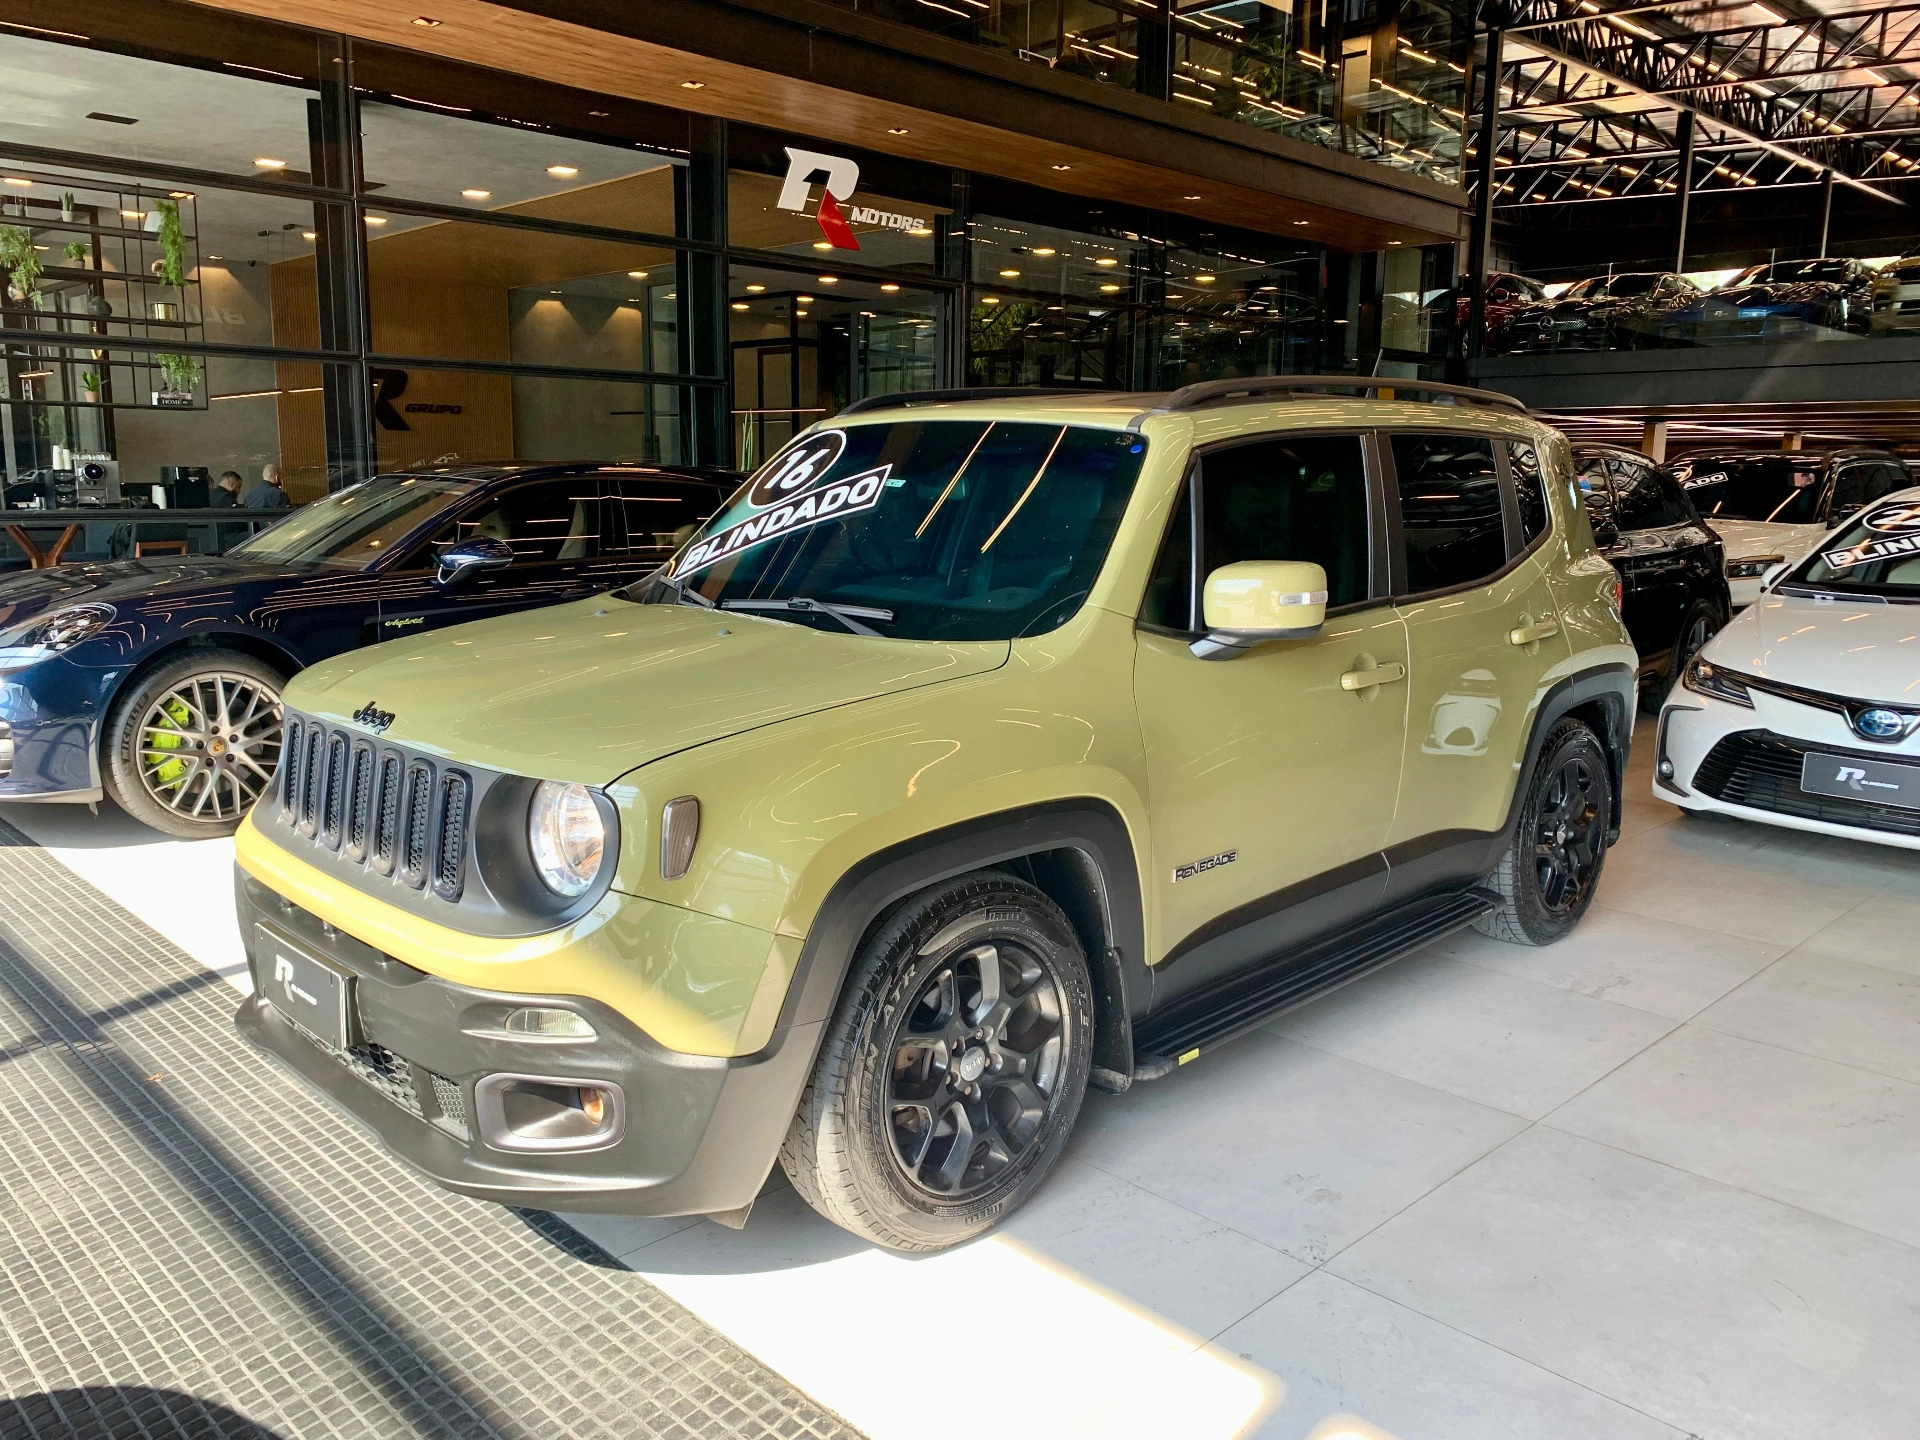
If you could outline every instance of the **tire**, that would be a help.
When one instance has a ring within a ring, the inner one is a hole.
[[[903,903],[872,932],[859,951],[781,1152],[781,1163],[798,1193],[826,1218],[865,1239],[899,1251],[935,1252],[979,1235],[1019,1205],[1039,1186],[1063,1150],[1084,1097],[1093,1043],[1093,989],[1082,948],[1061,909],[1033,886],[1001,872],[979,871],[934,885]]]
[[[109,717],[102,758],[103,786],[122,810],[152,828],[186,840],[231,834],[252,804],[269,787],[281,747],[281,692],[287,678],[280,670],[252,656],[222,648],[190,651],[140,677],[116,700]],[[206,720],[224,717],[224,724],[209,727]]]
[[[1659,688],[1659,702],[1664,703],[1665,698],[1678,685],[1686,667],[1724,623],[1717,608],[1703,601],[1696,601],[1686,613],[1672,651],[1668,671]]]
[[[1486,883],[1500,900],[1494,909],[1473,922],[1484,933],[1506,942],[1539,946],[1550,944],[1570,933],[1590,906],[1604,862],[1612,810],[1613,786],[1610,764],[1598,736],[1584,722],[1568,717],[1557,722],[1548,733],[1528,782],[1515,835],[1505,855]]]

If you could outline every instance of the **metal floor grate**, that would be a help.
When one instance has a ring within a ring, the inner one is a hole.
[[[15,833],[0,826],[0,1437],[246,1437],[250,1440],[359,1440],[363,1437],[855,1437],[851,1429],[559,1221],[447,1195],[411,1175],[246,1047],[231,1027],[235,992]]]

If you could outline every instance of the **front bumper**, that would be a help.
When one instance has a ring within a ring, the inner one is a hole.
[[[1875,761],[1920,765],[1920,737],[1884,747],[1862,743],[1840,715],[1756,691],[1753,710],[1679,688],[1659,715],[1653,797],[1691,811],[1723,814],[1779,827],[1920,850],[1920,812],[1806,794],[1799,790],[1797,753],[1808,750]]]
[[[736,1058],[689,1055],[667,1049],[605,1004],[581,997],[511,994],[455,984],[418,971],[331,927],[236,868],[236,903],[255,988],[235,1019],[240,1033],[372,1134],[389,1151],[449,1190],[482,1199],[531,1208],[664,1216],[732,1211],[750,1205],[770,1172],[812,1064],[820,1023],[780,1028],[759,1054]],[[550,1076],[615,1084],[624,1093],[625,1125],[619,1140],[600,1149],[553,1153],[509,1152],[490,1145],[475,1125],[474,1083],[491,1074]],[[352,978],[353,1047],[340,1053],[294,1024],[262,996],[255,937],[264,923]],[[522,1005],[561,1006],[586,1016],[597,1033],[592,1041],[523,1040],[490,1034],[506,1011]]]

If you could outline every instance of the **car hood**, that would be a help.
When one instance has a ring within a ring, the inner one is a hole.
[[[1711,641],[1703,653],[1708,660],[1736,671],[1798,687],[1856,699],[1911,706],[1920,704],[1920,680],[1915,677],[1914,653],[1920,650],[1920,605],[1859,603],[1840,596],[1830,601],[1768,593],[1746,608]]]
[[[229,594],[237,584],[278,576],[293,578],[316,572],[317,567],[270,565],[215,556],[159,558],[68,564],[0,576],[0,629],[67,605],[90,602],[117,606],[157,598],[174,602],[203,593]]]
[[[369,705],[394,715],[384,739],[466,763],[526,775],[598,785],[677,751],[803,714],[996,669],[1009,658],[1009,642],[927,642],[868,638],[737,612],[718,613],[684,605],[642,605],[600,597],[372,646],[312,667],[290,683],[287,706],[354,729],[353,712]]]
[[[1705,522],[1721,537],[1728,561],[1776,553],[1794,564],[1809,555],[1828,530],[1821,525],[1797,525],[1712,517]]]

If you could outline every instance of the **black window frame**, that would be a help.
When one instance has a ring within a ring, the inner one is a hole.
[[[1281,442],[1298,437],[1329,438],[1355,437],[1360,441],[1365,484],[1367,531],[1367,596],[1326,610],[1329,617],[1390,605],[1387,508],[1388,492],[1384,489],[1378,432],[1366,427],[1356,429],[1305,427],[1251,433],[1193,448],[1152,556],[1157,560],[1170,542],[1183,511],[1189,518],[1185,566],[1190,620],[1203,619],[1202,543],[1204,534],[1204,462],[1208,456],[1254,444]],[[1206,634],[1205,627],[1181,629],[1148,621],[1136,610],[1135,629],[1150,633],[1188,640]],[[1148,598],[1143,592],[1139,610],[1143,610]]]
[[[610,526],[614,523],[614,511],[609,502],[605,477],[594,471],[572,475],[523,476],[477,488],[464,504],[438,519],[427,532],[419,536],[389,574],[399,576],[414,576],[438,569],[431,557],[435,538],[447,525],[456,525],[492,506],[517,489],[537,485],[587,481],[596,487],[601,541],[598,554],[573,560],[516,558],[504,571],[522,573],[536,566],[591,563],[619,558],[608,546]]]

